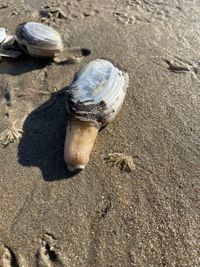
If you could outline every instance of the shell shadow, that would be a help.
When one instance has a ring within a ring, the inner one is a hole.
[[[37,167],[41,170],[44,180],[49,181],[60,180],[60,179],[73,177],[77,173],[70,173],[67,169],[67,167],[64,161],[63,153],[64,151],[64,143],[66,131],[67,118],[66,109],[66,104],[64,92],[65,88],[57,93],[51,96],[51,98],[29,114],[24,123],[23,128],[23,135],[20,141],[18,148],[18,161],[21,165],[29,167],[33,166]]]
[[[17,76],[31,71],[37,69],[41,69],[48,65],[52,64],[52,60],[48,59],[42,59],[34,58],[30,56],[27,54],[23,53],[21,56],[15,59],[9,58],[3,58],[1,62],[0,63],[0,74],[8,74],[13,76]]]
[[[71,65],[77,63],[77,61],[74,57],[74,59],[66,59],[65,61],[57,62],[57,63],[52,60],[54,59],[46,58],[36,58],[29,55],[22,51],[22,55],[15,59],[11,58],[4,57],[0,63],[0,74],[8,74],[12,76],[16,76],[38,69],[42,69],[46,67],[48,65],[54,64],[61,65]],[[80,58],[82,61],[83,59],[91,54],[91,50],[90,50],[86,48],[81,48],[79,49],[80,55],[79,54]]]

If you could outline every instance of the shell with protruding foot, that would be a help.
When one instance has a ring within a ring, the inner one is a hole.
[[[89,161],[90,155],[98,132],[101,127],[107,124],[115,118],[121,108],[122,104],[124,100],[129,80],[127,72],[123,70],[109,61],[102,59],[97,59],[90,62],[77,73],[67,91],[67,111],[69,116],[65,143],[64,154],[65,161],[70,171],[83,170]]]

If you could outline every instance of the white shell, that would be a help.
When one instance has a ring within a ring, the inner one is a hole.
[[[0,56],[3,57],[17,58],[18,57],[21,55],[21,51],[15,49],[14,43],[15,41],[15,36],[13,35],[7,35],[6,32],[5,28],[1,27],[0,28]]]
[[[80,120],[93,122],[97,122],[101,125],[105,124],[111,121],[115,118],[121,107],[125,96],[129,80],[127,72],[124,70],[122,70],[110,62],[106,60],[102,59],[97,59],[92,61],[79,71],[75,76],[67,92],[68,99],[67,104],[68,113],[72,114],[76,118]]]
[[[5,40],[6,36],[6,31],[4,27],[0,27],[0,44]]]
[[[17,41],[21,48],[31,55],[37,57],[54,57],[56,53],[57,53],[63,50],[63,44],[62,39],[59,33],[51,27],[48,26],[40,23],[34,22],[28,22],[26,23],[20,24],[16,29],[16,37]]]
[[[20,56],[21,54],[21,52],[19,51],[12,50],[1,48],[0,49],[0,56],[3,57],[16,58]]]

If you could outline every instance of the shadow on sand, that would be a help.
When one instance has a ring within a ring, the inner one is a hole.
[[[41,170],[44,180],[49,181],[59,180],[60,179],[73,177],[75,175],[67,171],[67,167],[64,161],[63,155],[67,121],[66,106],[65,95],[64,93],[67,88],[64,88],[57,93],[51,96],[51,98],[29,114],[24,123],[23,128],[23,136],[20,141],[18,148],[18,159],[19,163],[23,165],[28,167],[35,166]]]
[[[29,72],[33,70],[45,68],[44,67],[53,63],[51,59],[42,59],[34,58],[25,53],[20,56],[20,57],[15,59],[9,58],[3,58],[0,65],[0,73],[3,74],[8,74],[14,76],[21,75],[21,74]]]
[[[12,76],[16,76],[29,72],[33,70],[38,70],[43,68],[47,66],[48,65],[54,64],[61,65],[69,65],[74,64],[79,61],[77,61],[76,57],[72,58],[66,56],[66,60],[63,59],[62,61],[54,62],[53,59],[45,58],[35,58],[25,53],[22,53],[22,55],[15,59],[6,57],[2,59],[0,66],[0,74],[8,74]],[[89,56],[91,53],[90,49],[83,48],[79,49],[75,49],[74,51],[81,53],[77,56],[81,57],[79,59],[83,60],[83,58]],[[73,55],[73,48],[71,54]]]

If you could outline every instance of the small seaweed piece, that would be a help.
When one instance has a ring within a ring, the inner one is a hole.
[[[9,144],[14,142],[20,139],[22,135],[23,131],[22,129],[16,128],[15,124],[17,121],[16,119],[11,125],[10,127],[3,131],[0,135],[0,141],[2,141],[3,148],[4,147],[5,147],[9,145]]]
[[[135,170],[136,167],[134,162],[132,156],[123,154],[124,153],[109,153],[107,157],[104,158],[105,161],[113,163],[112,166],[117,165],[115,166],[119,166],[122,171],[130,172],[134,170]]]

